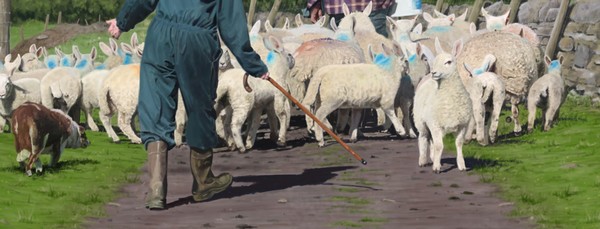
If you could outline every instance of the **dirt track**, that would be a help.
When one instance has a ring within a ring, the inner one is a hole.
[[[90,219],[85,225],[90,228],[348,228],[352,227],[373,228],[533,228],[532,224],[525,219],[511,219],[507,216],[513,206],[496,198],[494,187],[479,182],[480,177],[472,172],[461,172],[456,169],[454,155],[444,154],[442,174],[434,174],[429,167],[417,167],[417,140],[403,140],[383,134],[366,131],[367,138],[349,145],[369,162],[364,167],[332,140],[326,148],[318,148],[316,142],[305,139],[305,130],[301,128],[291,131],[288,138],[290,149],[277,151],[269,140],[260,138],[255,149],[245,154],[234,152],[216,152],[214,168],[215,173],[230,172],[234,177],[234,183],[230,189],[207,202],[191,203],[191,184],[192,178],[189,167],[187,147],[173,150],[169,153],[168,192],[167,200],[169,209],[164,211],[150,211],[144,208],[145,184],[148,180],[145,166],[141,183],[123,187],[124,197],[106,206],[109,216],[101,219]],[[468,168],[482,162],[467,159]],[[298,122],[304,117],[294,117],[293,122]]]

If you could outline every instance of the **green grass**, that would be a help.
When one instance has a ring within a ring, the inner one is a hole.
[[[44,22],[40,21],[33,20],[29,20],[19,24],[11,25],[10,32],[10,43],[11,51],[19,43],[21,42],[21,26],[23,29],[23,33],[24,39],[28,39],[34,36],[38,35],[44,31]],[[48,28],[49,29],[53,28],[55,25],[49,23]]]
[[[481,162],[474,169],[482,182],[497,184],[501,189],[501,197],[516,204],[516,208],[511,215],[518,217],[533,217],[541,228],[600,228],[600,207],[597,203],[600,199],[600,109],[591,105],[591,101],[586,98],[569,98],[562,107],[559,122],[548,132],[541,132],[539,124],[535,128],[534,133],[515,137],[502,138],[499,143],[488,147],[481,147],[473,142],[464,146],[463,150],[466,158]],[[513,124],[501,121],[499,134],[506,134],[512,131]],[[445,149],[455,151],[454,143],[451,137],[445,139]],[[527,111],[522,108],[521,123],[525,126]],[[504,120],[508,112],[504,113],[500,120]],[[538,108],[538,120],[541,115]]]

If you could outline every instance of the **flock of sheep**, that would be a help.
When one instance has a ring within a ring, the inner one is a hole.
[[[370,4],[363,12],[351,12],[344,6],[345,17],[337,26],[331,21],[331,29],[325,27],[324,17],[316,24],[303,24],[299,14],[295,20],[297,27],[292,29],[288,20],[282,28],[274,28],[266,21],[264,33],[259,20],[250,30],[249,36],[253,47],[267,65],[272,78],[314,111],[317,118],[336,130],[344,129],[349,123],[351,141],[358,140],[362,109],[376,109],[378,124],[387,129],[392,125],[401,137],[418,138],[420,156],[418,164],[423,167],[428,161],[427,152],[433,162],[433,170],[439,173],[444,134],[452,133],[456,134],[457,164],[460,170],[466,170],[462,152],[463,142],[473,139],[484,145],[496,142],[500,111],[505,103],[510,103],[515,132],[521,132],[518,105],[526,102],[529,112],[528,131],[532,131],[537,106],[543,107],[543,129],[548,130],[558,114],[558,110],[566,97],[565,86],[560,73],[562,60],[552,60],[543,54],[535,33],[525,25],[505,23],[508,15],[492,16],[482,9],[487,27],[478,30],[474,24],[465,22],[466,13],[458,17],[435,12],[435,18],[427,13],[422,13],[427,26],[417,22],[417,18],[402,20],[387,19],[392,38],[387,38],[377,33],[368,16],[372,9]],[[81,54],[75,45],[70,56],[56,48],[56,55],[48,55],[45,48],[32,46],[29,52],[12,60],[11,55],[6,56],[3,68],[5,73],[0,74],[0,126],[4,126],[12,111],[26,101],[36,102],[48,107],[58,108],[67,113],[74,108],[84,110],[88,127],[93,131],[100,131],[92,118],[92,112],[96,109],[109,137],[116,142],[119,138],[109,122],[114,113],[118,115],[118,126],[133,143],[142,143],[133,128],[138,99],[140,60],[144,48],[133,34],[130,44],[122,43],[120,48],[112,38],[108,44],[100,42],[100,50],[109,57],[102,63],[93,63],[97,55],[95,46],[89,54]],[[283,94],[266,81],[251,77],[248,82],[254,91],[246,92],[242,84],[244,72],[225,45],[219,63],[219,78],[215,108],[218,115],[216,125],[218,134],[231,150],[243,152],[253,147],[261,119],[265,113],[271,131],[269,137],[280,145],[286,145],[286,132],[290,126],[291,104]],[[175,138],[178,145],[182,144],[186,120],[185,109],[179,97],[176,124]],[[314,134],[320,147],[324,145],[323,130],[306,117],[308,131]],[[336,126],[332,127],[327,118],[334,111],[338,112]],[[242,131],[243,125],[247,125],[244,143]]]

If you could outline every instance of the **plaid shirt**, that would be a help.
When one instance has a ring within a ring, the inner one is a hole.
[[[324,7],[323,12],[330,15],[339,14],[343,14],[342,6],[344,1],[348,5],[350,12],[359,11],[363,11],[366,6],[372,1],[373,3],[373,11],[385,9],[391,6],[394,2],[394,0],[307,0],[307,8],[309,9],[315,5],[313,4],[321,4],[321,1],[324,1]]]

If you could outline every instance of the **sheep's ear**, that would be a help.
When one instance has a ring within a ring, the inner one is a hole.
[[[482,7],[481,10],[481,15],[487,18],[489,15],[487,11],[486,11],[484,7]]]
[[[273,36],[268,36],[264,38],[263,37],[263,41],[265,46],[268,50],[273,51],[280,53],[283,51],[283,43],[277,37]]]
[[[416,55],[419,57],[423,56],[423,51],[420,43],[416,43],[416,48],[415,46],[416,51]]]
[[[303,24],[303,22],[300,14],[297,14],[295,17],[295,23],[297,27],[301,27]]]
[[[468,8],[466,8],[464,13],[460,15],[460,16],[455,19],[458,21],[465,21],[466,19],[467,14],[468,10]]]
[[[560,65],[562,65],[564,60],[564,57],[565,56],[561,55],[558,60],[559,60]]]
[[[81,59],[82,54],[81,53],[79,50],[78,46],[74,45],[72,47],[72,51],[75,58],[77,60]]]
[[[95,59],[97,55],[97,51],[95,47],[96,46],[93,46],[89,55],[90,55],[91,60],[95,60]]]
[[[448,16],[440,12],[436,9],[434,9],[434,14],[437,16],[435,17],[444,18]]]
[[[289,18],[286,17],[285,20],[285,22],[282,28],[282,29],[287,30],[290,28],[290,23]]]
[[[487,54],[484,58],[481,69],[486,72],[490,72],[496,60],[496,58],[495,56],[491,54]]]
[[[42,49],[42,51],[44,58],[47,58],[48,55],[47,50],[45,47],[41,47]]]
[[[319,19],[315,24],[319,25],[319,27],[323,27],[326,23],[326,17],[322,16],[324,17],[320,17]]]
[[[392,56],[394,54],[394,50],[392,50],[383,43],[381,43],[381,47],[383,51],[383,53],[387,56]]]
[[[252,27],[249,33],[252,34],[259,34],[260,30],[261,22],[261,20],[257,20],[253,26]]]
[[[270,32],[273,28],[269,20],[266,20],[264,24],[265,30],[266,32]]]
[[[429,13],[425,12],[424,11],[423,16],[424,20],[428,22],[429,24],[433,19],[433,18]]]
[[[503,15],[504,19],[504,24],[507,25],[509,24],[509,19],[510,11],[511,11],[509,7],[509,10]]]
[[[422,34],[423,28],[422,24],[420,23],[419,23],[413,28],[412,32],[416,34],[420,34],[418,35]]]
[[[4,59],[4,63],[7,64],[7,63],[11,63],[12,56],[10,53],[6,55]]]
[[[136,51],[136,55],[137,53],[138,57],[142,57],[143,53],[143,43],[142,46],[137,48]]]
[[[34,54],[36,53],[37,48],[35,44],[31,44],[33,45],[30,45],[29,49],[29,53]]]
[[[9,77],[12,77],[14,73],[20,65],[21,61],[21,57],[20,54],[18,54],[16,60],[9,64],[9,67],[7,73]]]
[[[551,58],[549,56],[545,55],[544,58],[546,65],[549,66],[551,62]]]
[[[134,48],[129,45],[131,44],[123,43],[122,41],[121,46],[122,50],[126,53],[132,55],[135,53]]]
[[[411,20],[411,27],[414,26],[419,16],[419,14],[418,14],[412,19]]]
[[[368,16],[370,15],[372,11],[373,5],[372,1],[370,1],[363,11],[363,15],[364,14]]]
[[[101,51],[106,55],[108,56],[112,56],[113,54],[112,50],[107,44],[103,42],[99,42],[99,46]]]
[[[38,48],[37,48],[35,53],[34,53],[38,59],[39,58],[42,56],[43,56],[43,49],[44,48],[40,47]]]
[[[454,22],[456,18],[455,14],[451,14],[445,18],[452,22]]]
[[[130,40],[131,47],[135,48],[136,47],[137,47],[139,43],[138,42],[138,36],[136,32],[134,32],[131,37]]]
[[[345,2],[345,0],[342,5],[342,9],[345,17],[346,16],[349,15],[351,13],[349,9],[349,8]]]
[[[472,35],[476,33],[477,29],[475,23],[471,22],[469,26],[470,31],[470,35],[471,33]]]
[[[463,65],[465,69],[469,74],[470,75],[472,76],[473,75],[472,72],[473,72],[471,67],[465,62],[464,64],[463,62]]]
[[[460,40],[455,41],[452,51],[452,56],[454,56],[456,58],[461,52],[463,47],[463,43],[462,39],[458,39]]]
[[[56,55],[57,55],[61,58],[66,55],[57,47],[55,47],[55,51]]]
[[[397,25],[395,20],[392,18],[388,16],[386,16],[387,21],[389,25],[389,29],[392,33],[393,36],[394,35],[398,29],[398,25]]]
[[[109,38],[109,44],[112,51],[114,55],[117,55],[118,53],[118,44],[116,40],[117,39],[111,38]]]
[[[330,20],[330,26],[331,28],[334,32],[338,30],[338,28],[335,21],[335,18],[332,17]]]
[[[403,58],[404,57],[404,53],[402,52],[402,48],[400,44],[394,41],[393,42],[393,50],[392,50],[394,55],[400,58]]]
[[[368,46],[368,53],[370,58],[371,56],[371,61],[374,61],[375,57],[375,55],[372,49],[372,47],[370,43]]]
[[[441,54],[439,53],[443,53],[445,52],[441,46],[440,42],[437,36],[435,38],[435,45],[436,53]]]

